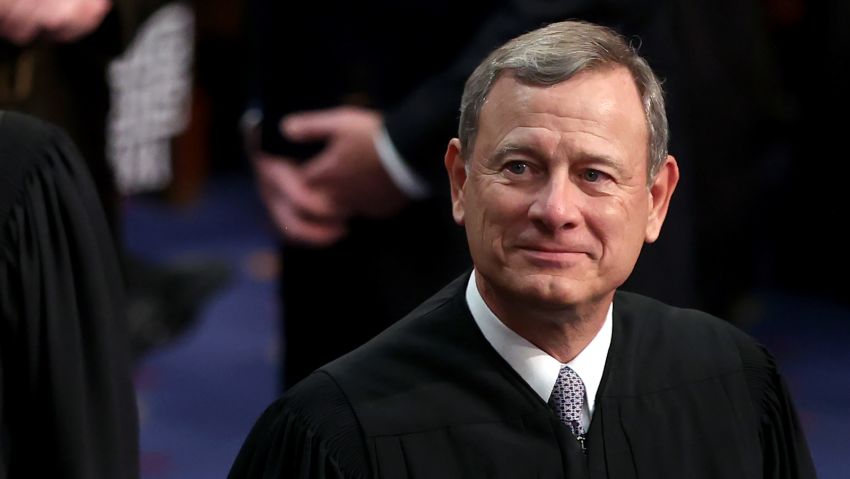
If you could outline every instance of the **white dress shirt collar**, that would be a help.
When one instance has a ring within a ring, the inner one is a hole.
[[[466,302],[475,321],[485,338],[500,355],[541,398],[544,402],[548,401],[562,365],[559,361],[542,350],[509,328],[497,318],[484,301],[476,285],[476,275],[473,270],[466,291]],[[612,336],[612,304],[608,310],[603,326],[589,344],[571,361],[566,364],[578,374],[586,388],[585,410],[583,412],[582,423],[586,431],[594,410],[596,394],[600,384]]]

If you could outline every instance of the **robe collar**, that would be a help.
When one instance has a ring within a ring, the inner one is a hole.
[[[544,402],[548,400],[557,378],[560,369],[563,364],[512,330],[499,320],[482,298],[476,284],[474,270],[468,281],[466,291],[466,303],[475,322],[487,341],[495,350]],[[565,364],[577,373],[584,383],[586,390],[585,406],[582,415],[582,424],[587,429],[594,410],[596,394],[599,388],[612,339],[613,303],[608,309],[604,323],[590,343],[571,361]]]

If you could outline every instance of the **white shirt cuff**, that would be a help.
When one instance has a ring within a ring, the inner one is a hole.
[[[374,136],[374,144],[382,164],[386,171],[397,187],[403,191],[409,197],[415,200],[427,198],[430,194],[430,190],[428,184],[407,165],[393,144],[385,127],[382,127],[378,133]]]

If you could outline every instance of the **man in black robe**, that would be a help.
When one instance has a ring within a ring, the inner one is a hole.
[[[584,22],[560,22],[515,38],[486,58],[467,81],[461,105],[459,137],[450,141],[445,157],[451,185],[454,220],[465,227],[474,268],[369,343],[312,374],[271,406],[257,423],[234,464],[230,477],[538,478],[631,477],[672,478],[814,478],[811,459],[790,398],[769,352],[729,324],[699,311],[678,309],[642,296],[616,291],[632,271],[643,244],[657,240],[679,177],[677,161],[667,153],[667,124],[660,84],[645,61],[614,31]]]
[[[132,380],[125,317],[124,291],[116,251],[95,185],[83,159],[62,130],[27,115],[0,110],[0,479],[28,477],[78,479],[133,479],[139,477],[138,420]]]

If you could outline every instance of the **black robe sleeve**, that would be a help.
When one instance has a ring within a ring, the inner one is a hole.
[[[69,140],[59,130],[23,115],[0,111],[0,479],[23,477],[50,477],[100,479],[138,478],[138,425],[124,326],[122,281],[110,233],[90,175]]]
[[[326,373],[317,372],[300,382],[288,393],[271,405],[258,420],[242,447],[229,475],[229,479],[257,478],[326,479],[350,479],[371,477],[364,440],[359,425],[348,401],[337,385]]]
[[[762,448],[763,470],[763,477],[767,479],[788,479],[815,478],[816,474],[804,434],[786,384],[779,372],[772,355],[762,346],[751,343],[747,345],[739,345],[741,353],[743,369],[746,375],[755,411],[760,422],[759,434]]]

